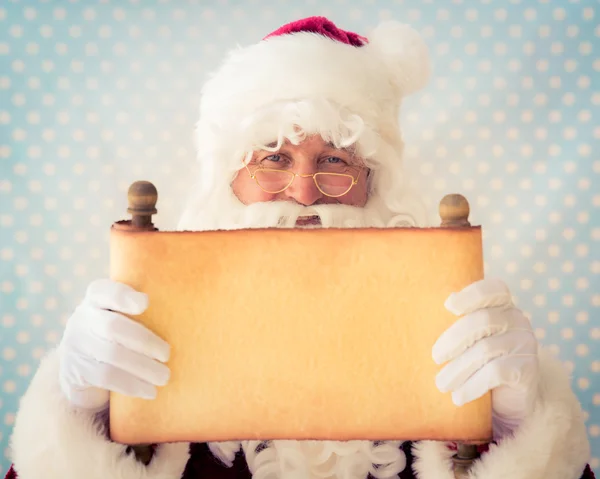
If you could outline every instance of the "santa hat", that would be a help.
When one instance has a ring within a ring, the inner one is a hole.
[[[390,147],[398,163],[402,145],[399,117],[400,105],[403,98],[423,87],[429,76],[428,50],[419,34],[409,26],[393,21],[382,22],[367,37],[340,29],[325,17],[311,17],[284,25],[255,44],[232,51],[205,85],[202,92],[196,138],[201,168],[202,182],[205,188],[215,188],[218,183],[231,180],[230,174],[240,168],[239,155],[264,138],[255,138],[263,134],[277,135],[282,122],[281,111],[293,104],[308,116],[306,105],[312,105],[313,129],[318,130],[332,110],[344,112],[347,124],[352,123],[352,118],[360,118],[365,131],[371,132],[371,148],[377,150],[371,161],[391,170]],[[387,146],[387,159],[381,155],[381,145],[372,145],[375,141]],[[332,108],[326,111],[317,105],[326,105]],[[261,121],[263,129],[253,128]],[[233,155],[235,163],[228,161]]]

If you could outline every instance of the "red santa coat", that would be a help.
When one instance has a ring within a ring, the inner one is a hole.
[[[96,416],[73,408],[64,397],[58,383],[58,358],[56,352],[51,352],[42,362],[20,404],[11,441],[14,466],[6,477],[10,479],[204,479],[249,479],[251,475],[243,455],[239,453],[231,468],[224,465],[211,453],[206,444],[162,444],[156,447],[152,461],[145,467],[125,446],[109,441],[106,436],[106,428]],[[560,362],[544,350],[540,350],[540,395],[534,411],[520,426],[514,435],[492,445],[472,467],[471,479],[592,479],[594,475],[588,465],[591,453],[582,410],[571,388],[568,373]],[[399,477],[419,479],[454,479],[451,457],[455,453],[447,443],[427,441],[402,444],[408,464]]]

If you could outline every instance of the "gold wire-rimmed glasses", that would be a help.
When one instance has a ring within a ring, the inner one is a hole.
[[[357,184],[360,177],[360,170],[356,178],[352,174],[328,172],[319,172],[312,174],[300,174],[287,170],[280,169],[258,168],[253,172],[245,165],[250,176],[262,190],[268,193],[273,194],[281,193],[291,186],[296,177],[307,178],[312,178],[318,190],[325,196],[337,198],[346,194]]]

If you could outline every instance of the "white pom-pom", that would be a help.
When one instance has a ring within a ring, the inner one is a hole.
[[[370,34],[368,48],[372,49],[376,55],[378,55],[388,68],[392,82],[397,85],[402,96],[407,96],[424,87],[429,79],[430,71],[429,53],[427,46],[419,33],[408,25],[393,21],[387,21],[378,25]]]

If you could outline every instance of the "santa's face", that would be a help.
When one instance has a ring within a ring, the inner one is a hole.
[[[232,184],[232,190],[242,204],[249,205],[257,203],[286,202],[289,206],[311,214],[301,215],[296,219],[296,226],[321,225],[321,220],[315,208],[302,210],[302,207],[316,207],[322,205],[342,205],[361,208],[367,203],[369,171],[351,149],[340,149],[327,142],[319,134],[308,137],[298,144],[285,141],[279,149],[259,150],[254,152],[248,165],[239,171]]]

